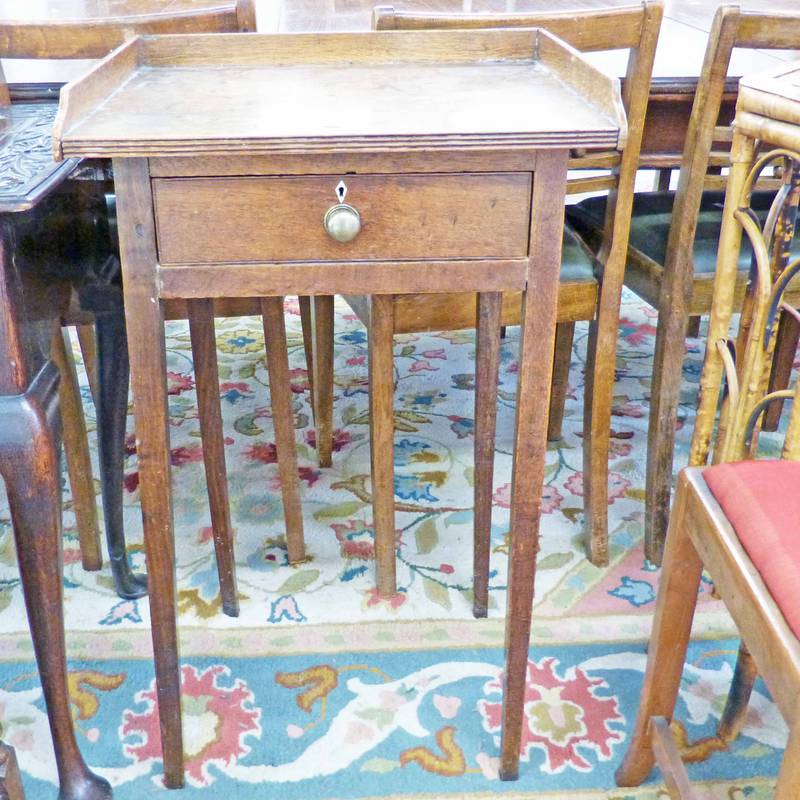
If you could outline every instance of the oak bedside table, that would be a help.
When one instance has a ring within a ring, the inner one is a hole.
[[[369,344],[373,498],[378,590],[384,596],[395,592],[392,330],[389,295],[458,289],[479,293],[478,382],[496,383],[501,291],[525,291],[522,326],[511,516],[512,540],[502,772],[509,779],[517,774],[543,475],[568,153],[571,148],[622,148],[627,130],[618,83],[594,70],[571,48],[542,31],[531,29],[310,35],[165,36],[136,38],[63,91],[54,137],[57,157],[112,157],[115,177],[154,644],[166,785],[180,787],[183,775],[162,301],[179,298],[206,303],[214,298],[261,297],[262,310],[277,315],[275,347],[282,347],[282,317],[277,311],[282,295],[370,294],[373,329]],[[493,409],[478,409],[475,445],[495,439]],[[492,492],[476,468],[476,492]],[[482,465],[492,454],[478,453]]]

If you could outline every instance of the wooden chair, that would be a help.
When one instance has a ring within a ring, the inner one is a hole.
[[[717,11],[709,38],[684,147],[677,191],[637,195],[634,201],[625,284],[659,311],[654,360],[649,421],[646,499],[645,552],[650,562],[660,563],[669,514],[675,429],[685,349],[684,340],[688,320],[710,311],[723,197],[720,191],[706,191],[708,167],[717,168],[725,162],[731,137],[729,116],[719,119],[732,48],[786,49],[800,47],[800,17],[741,12],[736,6],[722,6]],[[599,230],[604,216],[604,199],[592,199],[567,209],[567,219],[588,241],[600,244]],[[739,302],[743,296],[750,259],[749,247],[743,247],[736,283]],[[763,216],[771,202],[772,194],[756,196],[752,207]],[[791,306],[800,303],[800,291],[791,291],[786,300]],[[783,349],[793,358],[791,343]],[[783,380],[789,379],[784,366]],[[721,177],[713,178],[718,187]]]
[[[549,438],[560,436],[560,417],[565,399],[574,321],[591,320],[587,362],[584,425],[585,524],[589,558],[598,565],[608,562],[607,504],[608,500],[608,455],[619,307],[632,197],[656,44],[663,10],[658,2],[646,2],[626,7],[594,11],[499,15],[417,14],[380,6],[374,10],[374,28],[379,29],[539,26],[547,29],[583,52],[626,49],[629,54],[623,97],[629,124],[629,135],[625,151],[572,154],[571,168],[604,169],[611,174],[571,181],[567,190],[572,193],[606,189],[611,199],[604,229],[604,246],[596,260],[571,228],[565,227],[554,376],[550,412]],[[476,327],[476,295],[455,292],[450,295],[405,295],[392,298],[394,326],[391,333]],[[332,299],[316,297],[314,328],[320,346],[313,353],[315,406],[320,455],[329,461],[332,399],[331,353],[332,329]],[[476,487],[489,487],[488,494],[477,489],[475,501],[475,531],[489,531],[494,440],[493,434],[476,466]],[[475,609],[479,611],[488,580],[489,540],[476,541]],[[504,325],[520,323],[520,295],[507,295],[503,297],[502,320]],[[350,296],[345,298],[364,324],[370,325],[367,298]],[[477,398],[478,406],[491,413],[496,397]]]
[[[125,433],[128,395],[128,359],[118,262],[112,258],[98,274],[82,280],[79,297],[63,320],[64,325],[76,325],[96,407],[101,480],[106,535],[113,577],[120,597],[134,598],[147,592],[146,578],[131,571],[125,547],[122,501]],[[34,21],[0,25],[0,50],[4,58],[99,59],[136,34],[255,31],[255,13],[252,0],[230,0],[205,8],[154,14],[137,12],[137,0],[129,0],[122,16],[88,19]],[[102,563],[92,469],[76,371],[67,330],[55,334],[51,353],[62,375],[60,390],[64,429],[64,442],[83,565],[88,570],[100,570]],[[212,521],[225,611],[237,613],[230,522],[220,509],[228,504],[220,501],[218,472],[223,443],[214,441],[214,414],[204,399],[212,386],[202,374],[206,359],[199,367],[198,388],[202,406],[201,425],[211,497]],[[11,94],[0,69],[0,111],[11,104]],[[43,114],[52,114],[53,98],[47,90],[38,97]],[[202,311],[191,318],[192,334],[203,325]]]
[[[0,741],[0,800],[25,800],[25,796],[21,781],[14,748]]]
[[[796,702],[800,689],[800,628],[795,594],[789,600],[779,589],[789,580],[793,590],[800,578],[800,563],[796,548],[797,520],[800,516],[800,463],[788,461],[723,464],[706,469],[688,468],[680,474],[667,538],[643,692],[635,729],[627,755],[616,776],[620,787],[641,784],[657,761],[672,797],[689,800],[692,796],[687,776],[668,728],[676,702],[703,567],[710,573],[756,663],[791,731],[775,796],[776,800],[795,800],[800,794],[800,719]],[[763,552],[765,532],[776,537],[768,545],[783,558],[784,573],[776,576],[770,573],[770,552]],[[750,514],[742,510],[742,498],[750,504]]]

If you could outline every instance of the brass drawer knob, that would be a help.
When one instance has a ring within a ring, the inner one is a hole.
[[[358,235],[361,229],[361,217],[356,208],[343,202],[348,189],[342,180],[336,187],[336,191],[339,202],[330,207],[325,214],[323,222],[326,231],[334,240],[344,243],[351,241]]]

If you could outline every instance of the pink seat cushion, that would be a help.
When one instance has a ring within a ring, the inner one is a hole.
[[[707,484],[729,520],[744,548],[796,636],[800,637],[800,596],[797,591],[800,580],[800,461],[747,461],[716,465],[704,470],[703,474]]]

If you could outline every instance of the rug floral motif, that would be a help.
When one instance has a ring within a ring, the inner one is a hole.
[[[386,601],[374,591],[374,558],[369,461],[366,332],[346,305],[337,301],[333,467],[318,468],[297,300],[287,299],[286,312],[300,482],[309,561],[297,567],[288,566],[260,320],[253,318],[217,320],[220,386],[241,608],[236,621],[221,613],[202,458],[190,342],[186,324],[170,322],[167,334],[170,422],[187,766],[185,795],[296,798],[489,796],[665,799],[658,782],[637,790],[615,790],[612,775],[627,746],[640,686],[659,572],[642,557],[644,471],[649,387],[655,329],[653,312],[630,294],[624,298],[613,411],[609,509],[611,564],[598,570],[584,558],[581,415],[586,329],[577,328],[562,440],[549,447],[520,783],[498,782],[500,680],[508,546],[510,459],[516,386],[518,330],[510,327],[503,343],[499,383],[489,620],[471,619],[474,339],[472,331],[405,335],[395,337],[395,493],[398,534],[398,594]],[[146,600],[123,601],[115,596],[108,570],[84,572],[65,478],[65,603],[75,720],[86,758],[115,784],[118,798],[135,798],[160,787],[161,770]],[[1,505],[0,527],[0,736],[16,746],[33,797],[56,797],[52,754],[28,637],[7,509]],[[769,798],[786,734],[774,705],[762,687],[755,698],[744,735],[724,754],[712,741],[692,749],[700,798],[733,800]],[[689,742],[714,736],[736,649],[735,628],[704,581],[691,656],[681,691],[681,734]],[[129,436],[125,475],[125,520],[134,566],[144,568],[135,441]],[[689,340],[675,466],[685,462],[702,351],[698,341]],[[84,386],[87,420],[94,426],[94,408]]]

